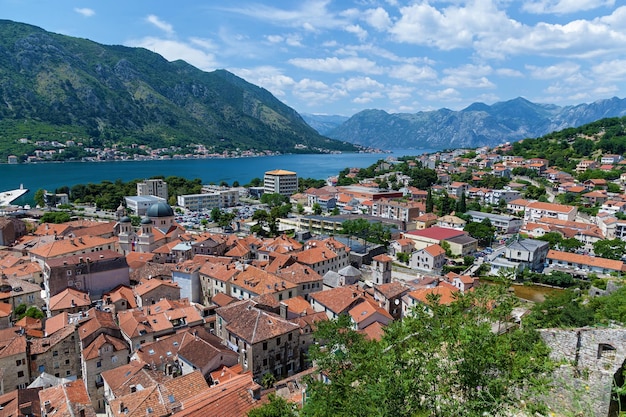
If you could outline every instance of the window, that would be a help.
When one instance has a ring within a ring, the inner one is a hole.
[[[292,333],[289,333],[288,336],[288,341],[292,341]]]
[[[118,359],[117,356],[112,356],[111,358],[111,362],[113,363],[117,363]]]
[[[23,377],[24,376],[24,372],[22,371],[18,371],[17,376],[19,378]]]
[[[70,364],[70,360],[68,359],[65,360],[65,365],[69,365]]]
[[[54,357],[58,356],[58,351],[54,350],[56,351],[53,351],[53,355]]]
[[[102,362],[100,361],[99,360],[96,364],[96,365],[99,369],[102,365]]]
[[[268,362],[267,358],[263,359],[263,366],[267,366]]]
[[[277,346],[280,346],[281,342],[281,338],[279,338],[281,337],[277,338]]]
[[[20,358],[20,360],[16,360],[16,366],[18,366],[22,365],[22,361],[23,362]]]
[[[267,342],[263,342],[263,350],[267,350],[268,346]]]
[[[67,272],[66,270],[67,276],[71,276],[72,275],[72,271],[71,270],[67,270]]]

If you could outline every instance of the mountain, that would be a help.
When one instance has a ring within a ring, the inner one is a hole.
[[[301,115],[304,120],[307,124],[315,129],[319,134],[325,135],[349,119],[350,118],[346,116],[334,115],[326,115],[312,114],[302,113]]]
[[[569,127],[577,127],[602,118],[626,116],[626,99],[613,98],[592,103],[561,107],[554,105],[533,103],[523,98],[517,98],[512,100],[493,104],[475,103],[460,111],[454,111],[447,109],[411,114],[401,113],[390,114],[381,110],[365,110],[356,114],[334,129],[324,133],[333,138],[361,145],[389,149],[414,148],[431,149],[488,146],[540,136]]]
[[[146,144],[153,148],[199,144],[219,150],[236,148],[293,152],[295,147],[301,151],[338,150],[355,150],[354,145],[325,138],[307,125],[297,112],[276,99],[272,94],[224,70],[204,72],[183,61],[169,62],[159,55],[142,48],[103,45],[87,40],[51,33],[34,26],[0,19],[0,145],[6,147],[22,137],[53,140],[62,132],[70,132],[88,144],[95,146]]]

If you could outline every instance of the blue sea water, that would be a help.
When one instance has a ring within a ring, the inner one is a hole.
[[[77,184],[98,183],[105,180],[114,181],[119,179],[125,182],[135,179],[143,179],[155,176],[177,176],[191,179],[200,178],[204,184],[226,182],[231,185],[235,180],[244,185],[255,177],[262,178],[266,171],[276,169],[284,169],[297,172],[298,177],[322,179],[335,175],[346,167],[366,167],[381,159],[391,156],[418,155],[435,151],[433,150],[395,150],[388,154],[325,154],[287,155],[241,158],[217,159],[203,159],[97,162],[40,163],[11,165],[5,164],[0,165],[0,191],[19,188],[21,184],[31,191],[13,204],[31,204],[34,192],[40,188],[52,191],[63,186],[71,187]]]

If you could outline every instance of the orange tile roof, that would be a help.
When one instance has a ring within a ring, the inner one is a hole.
[[[336,314],[344,313],[351,305],[365,300],[365,292],[356,284],[356,285],[339,287],[324,291],[316,292],[310,295],[312,299],[321,304]]]
[[[73,238],[68,238],[54,241],[42,246],[31,250],[30,254],[43,258],[52,258],[61,256],[81,253],[83,251],[90,251],[97,247],[107,247],[114,248],[117,242],[117,237],[105,238],[94,236],[83,236],[85,237]]]
[[[621,261],[603,258],[558,251],[553,250],[549,250],[547,257],[547,259],[551,259],[574,264],[588,265],[588,266],[608,269],[616,271],[626,271],[626,264]]]
[[[251,265],[247,265],[244,270],[230,280],[231,285],[237,286],[251,293],[258,295],[276,293],[274,292],[297,288],[297,285],[282,278],[267,272]]]
[[[49,307],[51,311],[63,310],[78,307],[87,307],[91,305],[91,300],[88,294],[71,287],[68,287],[59,293],[51,297],[49,301]]]
[[[44,404],[47,400],[57,416],[74,416],[84,414],[85,417],[96,417],[96,413],[92,406],[91,401],[86,389],[84,381],[80,379],[45,389],[39,392],[40,403]],[[83,410],[82,413],[78,410]]]
[[[298,262],[308,265],[312,265],[328,260],[338,257],[336,253],[328,248],[318,247],[312,247],[314,248],[307,249],[294,255]]]
[[[228,331],[234,334],[250,344],[258,343],[268,339],[271,339],[298,329],[299,326],[272,313],[256,308],[254,300],[244,300],[216,309],[216,314],[221,317],[228,323],[226,327]]]
[[[527,208],[532,209],[545,210],[563,213],[568,213],[576,209],[576,207],[570,205],[566,205],[536,201],[537,202],[532,202],[527,205]]]
[[[323,280],[323,277],[316,272],[311,268],[309,266],[297,263],[296,263],[281,269],[275,273],[279,279],[283,279],[292,283],[296,284],[300,284],[321,281]]]
[[[91,360],[100,357],[100,350],[104,345],[109,344],[113,347],[114,351],[117,352],[125,350],[128,351],[128,347],[124,341],[115,337],[109,335],[105,333],[101,333],[90,344],[83,349],[82,354],[83,360]]]
[[[427,304],[429,303],[428,298],[429,295],[434,295],[439,297],[438,303],[446,305],[452,303],[456,299],[455,294],[460,291],[455,287],[450,284],[444,282],[440,282],[436,287],[432,288],[420,288],[410,292],[408,294],[410,297],[422,303]]]
[[[371,302],[366,300],[366,301],[358,304],[349,310],[348,312],[354,321],[354,322],[358,324],[367,319],[373,315],[377,313],[381,315],[391,321],[393,318],[385,309],[381,308],[374,303],[376,302]]]
[[[288,311],[298,315],[306,315],[311,314],[315,312],[310,303],[301,296],[297,296],[283,301],[281,303],[287,305]]]
[[[251,373],[246,373],[241,375],[236,376],[225,382],[210,388],[201,394],[183,402],[183,410],[176,413],[177,417],[204,417],[208,416],[217,417],[222,417],[245,416],[250,410],[263,404],[264,400],[257,400],[252,393],[260,391],[261,387],[253,381]]]
[[[445,255],[445,251],[440,245],[436,244],[426,247],[424,250],[428,253],[434,257]]]

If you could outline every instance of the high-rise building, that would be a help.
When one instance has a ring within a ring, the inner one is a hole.
[[[137,196],[156,196],[168,200],[168,190],[167,183],[161,179],[149,179],[142,182],[137,183]]]
[[[278,193],[286,196],[290,196],[298,191],[298,180],[296,172],[278,169],[276,170],[266,172],[264,178],[264,193]]]

